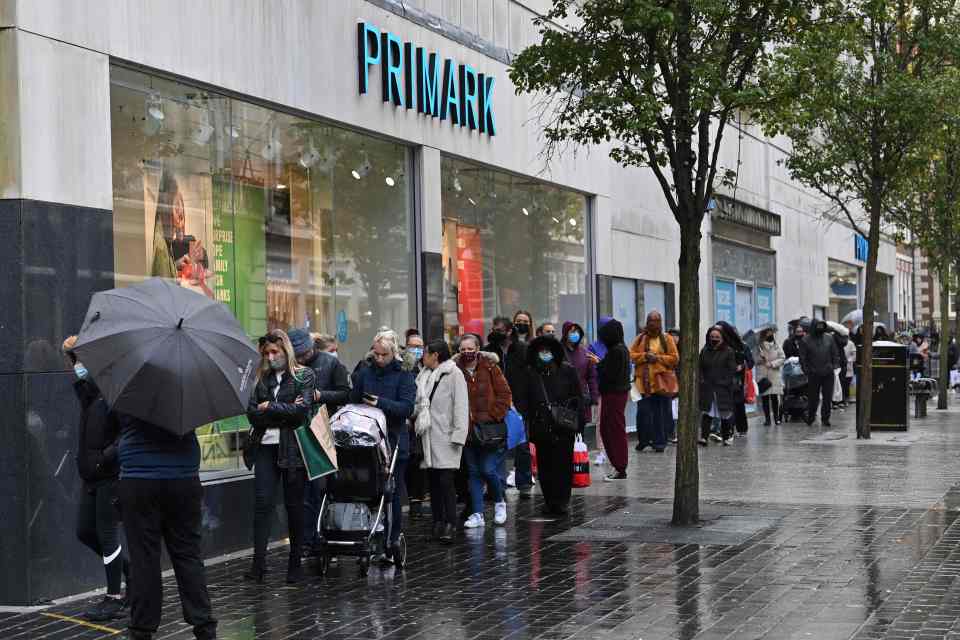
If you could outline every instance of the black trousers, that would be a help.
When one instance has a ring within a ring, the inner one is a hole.
[[[104,562],[107,584],[107,594],[120,596],[124,566],[128,564],[127,551],[122,545],[120,533],[120,514],[115,503],[118,499],[118,480],[111,480],[95,484],[85,484],[78,505],[76,527],[76,535],[79,541],[89,548],[104,560],[111,559],[110,563]]]
[[[775,394],[765,395],[761,397],[763,410],[766,422],[769,423],[772,419],[777,422],[781,420],[779,396]]]
[[[744,434],[748,432],[748,422],[744,402],[734,402],[734,417],[733,417],[737,433]]]
[[[574,436],[558,436],[550,434],[543,434],[533,438],[536,449],[538,472],[542,493],[548,507],[566,509],[571,497],[573,473],[573,452]]]
[[[185,622],[193,626],[196,637],[205,640],[216,637],[217,620],[213,617],[201,552],[201,512],[203,492],[199,477],[179,480],[122,479],[118,485],[129,549],[131,572],[131,583],[129,589],[131,610],[129,627],[131,638],[149,638],[156,632],[161,621],[163,598],[161,571],[161,542],[165,544],[175,573]]]
[[[430,469],[428,471],[430,487],[430,500],[433,523],[445,523],[455,526],[457,522],[457,497],[455,485],[455,475],[457,470],[453,469]]]
[[[810,423],[816,418],[818,403],[820,407],[820,415],[822,421],[829,421],[831,415],[832,401],[834,382],[834,375],[831,373],[826,375],[808,375],[808,398],[807,419]]]
[[[254,488],[255,494],[254,517],[254,564],[262,568],[265,562],[265,558],[275,511],[277,486],[282,482],[290,543],[290,556],[297,558],[301,556],[305,517],[304,498],[307,476],[304,468],[281,468],[277,466],[277,455],[278,445],[259,445],[254,470]]]
[[[849,402],[850,396],[850,389],[852,378],[844,376],[840,378],[842,394],[842,402],[845,404]]]
[[[708,440],[713,423],[713,418],[706,414],[701,414],[701,440]],[[731,419],[721,419],[721,438],[725,440],[731,438],[733,435],[733,424]]]

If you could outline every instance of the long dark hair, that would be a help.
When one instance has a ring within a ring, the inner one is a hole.
[[[745,346],[738,332],[734,326],[725,321],[719,321],[714,325],[719,328],[724,339],[724,342],[736,351],[745,351]]]

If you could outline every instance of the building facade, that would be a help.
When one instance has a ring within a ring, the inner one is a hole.
[[[271,328],[307,327],[336,335],[348,367],[365,354],[376,328],[417,326],[429,337],[489,332],[492,317],[527,309],[536,322],[577,320],[592,334],[599,315],[616,315],[633,337],[652,309],[676,324],[678,231],[654,178],[646,169],[617,167],[601,147],[544,161],[533,97],[516,95],[508,76],[509,57],[537,39],[533,18],[546,1],[339,0],[332,2],[241,0],[198,2],[0,0],[0,222],[10,245],[2,257],[8,289],[0,316],[7,345],[0,362],[5,399],[0,468],[8,488],[0,502],[1,605],[24,605],[82,591],[98,583],[97,561],[73,540],[72,515],[80,488],[73,462],[77,408],[71,392],[72,377],[56,346],[79,328],[91,293],[156,277],[168,277],[230,306],[252,338]],[[864,244],[818,197],[791,181],[780,164],[788,149],[740,120],[721,152],[723,166],[740,167],[737,187],[719,193],[705,223],[701,274],[702,332],[717,319],[729,319],[743,330],[804,315],[837,319],[863,302]],[[213,556],[250,546],[253,484],[239,457],[242,418],[201,428],[207,555]],[[882,313],[898,309],[895,247],[885,242],[878,260],[886,281]]]

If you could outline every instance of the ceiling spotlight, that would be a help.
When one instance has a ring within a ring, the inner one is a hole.
[[[477,206],[477,204],[472,197],[467,199],[469,200],[468,201],[471,205],[476,206]]]
[[[287,188],[287,185],[284,184],[280,182],[279,181],[276,185],[276,189],[281,190],[283,190]]]
[[[528,210],[524,207],[523,206],[521,210],[523,214],[523,215],[528,216],[530,215]]]
[[[320,154],[311,142],[308,147],[302,150],[299,159],[299,164],[303,167],[308,169],[314,166],[320,159]]]
[[[360,165],[350,172],[354,179],[359,180],[367,176],[372,167],[370,162],[365,152],[363,154],[363,159]]]
[[[273,136],[263,147],[260,154],[265,161],[271,161],[277,158],[282,151],[283,146],[282,143]]]
[[[225,135],[232,139],[238,139],[240,136],[240,132],[235,126],[231,125],[226,125],[223,129]]]
[[[191,133],[191,138],[194,143],[200,146],[208,144],[214,132],[214,127],[207,123],[205,121],[194,128]]]
[[[164,120],[165,115],[162,109],[162,101],[160,95],[155,92],[151,92],[146,101],[146,110],[148,115],[152,118],[159,121]]]
[[[570,225],[574,227],[576,227],[578,223],[576,219],[575,218],[571,218],[569,221]]]
[[[554,217],[552,217],[552,219],[555,223],[560,224],[560,220],[558,218]]]
[[[394,178],[388,175],[385,179],[385,183],[390,187],[394,187],[396,183],[395,182]]]
[[[455,177],[453,182],[453,186],[454,190],[458,193],[462,191],[462,186],[460,182],[458,177]]]

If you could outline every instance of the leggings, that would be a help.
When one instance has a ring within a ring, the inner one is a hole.
[[[116,479],[94,485],[85,485],[78,506],[76,528],[77,539],[103,559],[107,582],[108,594],[116,596],[121,594],[121,585],[124,569],[127,564],[126,550],[121,547],[119,512],[115,504],[118,498]]]

